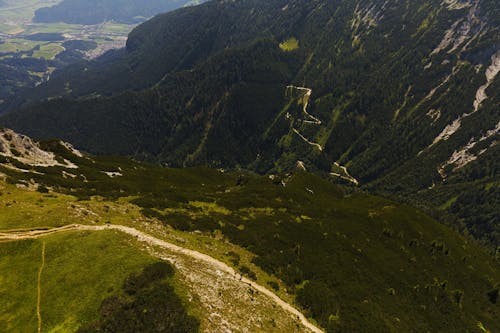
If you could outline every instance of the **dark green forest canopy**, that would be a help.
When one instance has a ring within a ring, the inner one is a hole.
[[[282,281],[302,311],[329,332],[500,332],[500,250],[500,165],[500,82],[497,63],[500,59],[500,9],[496,0],[315,0],[240,0],[236,1],[212,1],[154,17],[132,31],[125,49],[112,51],[93,61],[82,61],[54,73],[48,82],[24,92],[6,106],[11,112],[0,118],[0,124],[38,138],[60,138],[96,155],[77,156],[57,140],[40,142],[40,148],[55,153],[58,162],[70,161],[79,167],[72,178],[63,166],[47,167],[26,165],[14,157],[0,156],[0,171],[8,183],[24,186],[39,184],[38,190],[48,196],[54,191],[74,196],[80,200],[131,200],[143,216],[185,233],[194,233],[233,243],[254,254],[253,264]],[[149,331],[164,325],[166,320],[181,332],[197,332],[200,323],[188,314],[172,285],[173,269],[168,265],[157,264],[129,277],[121,289],[102,304],[100,317],[80,331]],[[142,3],[122,0],[123,10],[110,13],[105,7],[93,6],[93,1],[66,1],[50,10],[55,15],[67,5],[82,6],[71,20],[108,20],[136,22],[152,15]],[[7,90],[23,70],[51,65],[47,61],[34,62],[19,58],[0,66],[0,90]],[[236,269],[251,279],[257,274],[239,263],[239,257],[227,253]],[[75,42],[64,47],[86,49],[94,45]]]
[[[498,165],[499,75],[488,81],[485,74],[499,56],[499,9],[494,0],[475,0],[446,3],[432,0],[403,2],[374,0],[340,1],[275,1],[250,0],[231,2],[215,1],[158,16],[138,27],[131,33],[125,50],[113,52],[93,62],[84,62],[54,74],[49,82],[20,97],[11,107],[31,106],[3,117],[0,123],[39,138],[60,137],[88,151],[100,154],[120,154],[174,166],[204,165],[214,167],[243,168],[263,173],[293,170],[299,161],[309,170],[325,175],[338,174],[342,165],[366,189],[402,200],[426,209],[458,229],[497,247],[500,240],[497,207],[500,201],[500,183]],[[312,89],[307,110],[320,124],[308,122],[304,113],[304,91],[286,91],[289,84]],[[476,108],[474,102],[482,85],[487,98]],[[287,48],[289,41],[296,41],[293,48]],[[48,98],[53,101],[35,104]]]
[[[329,332],[409,332],[413,331],[474,332],[479,321],[492,332],[499,329],[499,304],[495,296],[500,280],[499,263],[481,247],[414,208],[358,191],[349,191],[315,175],[302,172],[261,176],[245,172],[227,172],[206,168],[170,169],[120,158],[84,156],[79,158],[57,141],[41,143],[41,148],[55,152],[59,161],[67,160],[79,166],[76,178],[64,177],[64,167],[36,167],[25,165],[11,157],[0,161],[0,172],[8,176],[7,181],[14,184],[38,183],[43,193],[47,188],[85,200],[97,195],[104,200],[116,200],[120,198],[134,198],[132,202],[141,208],[143,214],[181,231],[223,236],[226,240],[243,247],[257,256],[252,261],[267,272],[280,278],[303,310]],[[114,297],[102,306],[119,316],[124,312],[133,314],[143,298],[159,303],[147,289],[131,302]],[[140,317],[131,316],[129,321],[116,323],[114,315],[109,320],[114,324],[135,325]],[[237,267],[251,278],[255,274],[246,267]],[[4,166],[7,162],[27,172],[23,173]],[[119,172],[121,176],[111,178],[104,172]],[[95,325],[105,325],[107,318],[101,318]],[[130,284],[142,290],[143,282]],[[184,318],[181,311],[173,313],[176,318]],[[231,256],[234,266],[239,264],[237,258]]]

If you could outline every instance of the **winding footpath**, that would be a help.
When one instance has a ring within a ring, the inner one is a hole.
[[[348,171],[347,167],[341,165],[337,162],[334,162],[334,165],[339,168],[343,171],[345,175],[339,174],[340,173],[331,172],[330,175],[341,178],[350,182],[351,182],[357,186],[359,185],[359,181],[351,175],[350,174]]]
[[[305,91],[304,98],[303,109],[303,113],[310,119],[303,122],[319,125],[323,124],[322,123],[321,120],[313,116],[307,111],[311,95],[312,95],[312,89],[304,87],[299,87],[291,85],[290,85],[286,87],[288,88],[287,89],[293,90],[293,89]]]
[[[208,263],[219,270],[237,278],[243,283],[247,284],[257,291],[267,296],[275,302],[281,308],[297,318],[306,327],[313,332],[318,333],[323,333],[325,332],[313,324],[299,311],[294,307],[284,301],[271,291],[253,281],[241,276],[238,272],[224,263],[214,258],[202,253],[175,245],[133,228],[120,225],[111,225],[95,226],[73,224],[57,228],[47,229],[21,230],[9,231],[0,232],[0,242],[5,241],[13,241],[27,239],[34,239],[58,233],[72,231],[95,231],[114,230],[119,231],[134,237],[139,241],[146,243],[151,246],[156,246],[178,254],[188,256],[194,259]]]
[[[37,281],[37,311],[38,327],[37,332],[40,333],[42,332],[42,326],[41,305],[41,279],[43,271],[45,264],[45,254],[46,244],[44,241],[42,244],[41,263],[41,265],[38,272]]]
[[[303,110],[302,110],[306,117],[306,119],[301,122],[316,125],[320,125],[323,123],[319,119],[313,116],[307,111],[309,104],[310,98],[312,94],[312,89],[304,87],[299,87],[290,85],[286,87],[288,92],[288,90],[294,91],[293,90],[305,91],[303,99]],[[293,127],[292,128],[293,132],[297,134],[300,138],[308,144],[312,146],[317,148],[318,150],[322,152],[324,148],[318,143],[313,142],[308,139],[302,134],[301,134],[299,130]],[[288,120],[288,115],[287,118]]]
[[[302,123],[306,123],[320,126],[322,124],[321,120],[315,117],[308,112],[308,108],[310,100],[312,93],[312,89],[305,87],[301,87],[292,85],[287,85],[287,95],[290,89],[291,93],[293,99],[293,90],[298,90],[304,92],[303,103],[303,110],[302,110],[306,117],[306,120],[302,120]],[[340,165],[338,162],[333,163],[345,173],[343,175],[339,173],[331,172],[330,175],[332,176],[341,178],[354,184],[357,186],[359,185],[359,181],[350,174],[345,166]],[[314,142],[310,140],[306,137],[297,129],[293,125],[293,119],[292,121],[292,131],[297,135],[305,142],[311,146],[315,147],[321,152],[323,153],[324,147],[318,143]],[[290,119],[291,116],[288,112],[285,118]]]
[[[297,134],[301,139],[310,145],[315,147],[320,151],[322,152],[323,151],[323,147],[319,144],[311,141],[308,139],[297,130],[298,129],[292,128],[293,132]]]

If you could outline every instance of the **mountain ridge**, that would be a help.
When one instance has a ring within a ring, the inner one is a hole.
[[[465,183],[473,193],[486,190],[491,203],[498,202],[499,173],[492,161],[498,156],[499,86],[497,59],[499,39],[498,7],[490,0],[409,2],[407,6],[395,1],[369,1],[267,2],[254,0],[233,3],[213,2],[159,16],[135,29],[130,35],[126,50],[96,65],[82,63],[75,73],[89,65],[86,79],[75,85],[63,74],[35,92],[45,94],[44,88],[62,92],[57,86],[67,82],[66,92],[77,100],[59,99],[4,116],[0,122],[38,137],[58,136],[94,153],[119,153],[175,166],[204,165],[215,167],[241,167],[262,173],[291,170],[300,162],[308,170],[336,177],[341,181],[349,175],[367,189],[414,198],[413,204],[432,206],[427,198],[439,198],[437,207],[453,199],[456,206],[443,209],[461,227],[497,245],[500,238],[493,205],[482,205],[487,214],[481,217],[465,212],[472,208],[458,197]],[[305,105],[302,95],[286,96],[289,84],[312,90],[307,102],[307,112],[322,123],[308,124],[302,111]],[[296,49],[284,50],[280,45],[293,37],[297,42]],[[106,64],[111,66],[95,80],[90,77]],[[103,89],[99,86],[101,81],[109,85]],[[133,92],[119,92],[125,89],[137,89]]]
[[[92,253],[98,253],[102,243],[91,241],[95,237],[118,238],[118,234],[105,230],[120,225],[136,229],[155,238],[214,257],[260,285],[269,285],[273,292],[299,307],[306,317],[311,317],[327,332],[349,331],[392,332],[410,331],[475,332],[479,324],[493,331],[498,325],[498,283],[500,276],[497,260],[472,240],[458,234],[414,208],[355,190],[350,192],[319,177],[302,171],[265,176],[239,171],[230,172],[203,168],[171,169],[125,159],[78,154],[59,141],[34,142],[42,149],[55,155],[57,160],[67,160],[78,167],[28,165],[15,156],[0,157],[0,204],[2,208],[0,223],[2,230],[17,229],[12,233],[3,233],[3,237],[10,237],[36,230],[33,234],[51,232],[52,228],[71,229],[74,223],[93,229],[105,229],[98,233],[63,233],[47,237],[49,259],[56,261],[54,236],[61,242],[93,244]],[[198,262],[189,263],[176,255],[173,262],[182,278],[204,297],[210,295],[205,314],[221,310],[219,298],[228,296],[224,287],[230,281],[238,285],[239,279],[230,278],[227,283],[200,281],[195,276],[210,274],[216,282],[222,278],[213,268],[208,270]],[[41,243],[0,243],[3,253],[0,265],[14,260],[22,247]],[[261,294],[254,294],[243,284],[240,289],[243,307],[254,307]],[[280,331],[275,325],[284,325],[286,316],[260,322],[263,332]],[[230,322],[247,322],[247,311],[233,319],[232,312],[223,312],[215,323],[223,323],[226,315]],[[135,239],[126,239],[128,253],[141,248]],[[172,254],[145,247],[163,259],[172,260]],[[64,322],[66,311],[53,316],[54,323]],[[20,310],[24,302],[8,305]],[[13,287],[9,294],[26,289]],[[69,246],[70,253],[78,253],[74,246]],[[258,318],[251,317],[253,324],[259,325]],[[208,317],[200,316],[202,326]],[[48,268],[60,267],[49,263]],[[234,300],[222,303],[234,304]]]

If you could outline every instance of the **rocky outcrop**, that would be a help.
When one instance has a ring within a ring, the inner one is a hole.
[[[486,77],[486,83],[480,87],[477,91],[475,100],[473,104],[474,108],[474,111],[478,111],[478,110],[483,102],[488,97],[486,93],[487,88],[491,85],[496,77],[500,71],[500,49],[491,57],[491,65],[487,68],[485,73]]]
[[[446,172],[445,170],[447,166],[452,166],[454,171],[462,168],[471,162],[477,160],[479,156],[483,154],[490,148],[495,146],[498,142],[498,136],[500,132],[500,123],[499,121],[495,128],[488,131],[478,139],[474,138],[471,138],[467,145],[457,150],[455,150],[448,160],[439,167],[438,170],[442,177],[446,177]],[[477,148],[480,143],[485,143],[487,144],[484,148],[478,149]]]
[[[449,10],[455,10],[470,7],[467,16],[459,19],[452,24],[450,28],[446,31],[442,40],[438,46],[432,51],[431,55],[437,54],[445,50],[450,54],[456,51],[462,46],[464,47],[459,51],[464,51],[467,46],[482,33],[486,25],[485,19],[480,17],[480,0],[466,1],[453,1],[449,0],[444,2],[446,3]]]
[[[0,129],[0,156],[12,158],[26,165],[33,166],[46,167],[61,166],[67,168],[76,168],[78,167],[69,161],[61,159],[57,159],[54,153],[44,150],[40,147],[39,143],[28,137],[17,133],[9,129]],[[68,144],[68,145],[76,156],[77,151]]]

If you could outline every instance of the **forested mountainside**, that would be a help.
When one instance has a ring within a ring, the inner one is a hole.
[[[113,21],[126,24],[139,23],[157,14],[173,10],[188,5],[198,4],[204,1],[202,0],[195,1],[189,0],[146,0],[142,1],[126,0],[63,0],[63,1],[51,7],[42,8],[36,11],[34,21],[38,23],[47,23],[62,22],[72,24],[78,24],[89,25],[102,23],[108,21]]]
[[[495,245],[499,244],[498,206],[500,202],[499,172],[498,168],[500,117],[499,72],[500,68],[500,8],[494,0],[442,1],[349,0],[287,1],[242,0],[230,2],[216,1],[158,16],[138,27],[130,34],[126,49],[93,62],[83,63],[53,75],[50,81],[22,97],[13,107],[31,106],[3,117],[1,123],[37,137],[60,137],[83,149],[100,154],[123,154],[176,166],[205,165],[216,167],[243,167],[263,173],[290,170],[297,166],[376,191],[401,196],[424,207],[434,207],[444,220]],[[51,101],[33,105],[43,98]]]
[[[25,89],[33,89],[42,82],[49,78],[51,71],[55,68],[62,68],[66,65],[83,60],[86,52],[96,48],[97,44],[93,41],[73,40],[64,41],[64,37],[60,34],[54,33],[41,33],[36,35],[25,36],[26,40],[40,41],[43,46],[37,45],[23,51],[17,50],[12,50],[5,52],[0,52],[1,59],[0,64],[0,114],[4,107],[7,107],[11,100]],[[59,41],[61,50],[53,56],[48,52],[44,50],[46,46],[52,40]],[[0,39],[0,45],[5,44]]]
[[[162,2],[161,6],[147,7],[153,2],[131,2],[127,5],[122,1],[86,1],[82,2],[54,0],[24,0],[21,4],[18,0],[3,1],[0,11],[0,113],[7,109],[15,97],[25,90],[29,91],[43,82],[49,80],[53,71],[82,60],[95,58],[110,50],[124,47],[128,33],[140,22],[144,21],[155,14],[169,10],[175,9],[188,3],[187,1],[166,0]],[[35,13],[38,9],[52,5],[56,7],[44,8],[49,12],[63,10],[63,17],[68,18],[76,16],[89,16],[100,21],[93,25],[61,23],[61,18],[54,16],[55,22],[36,22]],[[129,24],[112,21],[105,15],[111,11],[111,6],[115,6],[112,13],[125,15],[124,11],[134,18],[134,22]],[[146,10],[152,11],[145,17],[136,15]],[[188,2],[193,4],[197,2]]]
[[[262,176],[240,171],[229,172],[205,168],[170,169],[120,158],[99,157],[83,154],[61,141],[38,142],[9,130],[0,130],[0,239],[12,236],[9,243],[0,242],[0,268],[9,273],[2,279],[0,305],[0,329],[22,328],[28,332],[36,322],[30,311],[35,293],[32,287],[42,245],[46,252],[47,264],[42,276],[42,314],[46,331],[65,325],[65,331],[93,332],[107,329],[120,332],[157,331],[168,324],[174,332],[196,332],[198,325],[203,332],[219,332],[229,327],[235,331],[266,332],[310,332],[273,301],[265,300],[267,296],[218,266],[205,269],[206,263],[184,258],[189,249],[200,251],[225,263],[255,285],[263,286],[299,309],[327,332],[495,332],[500,330],[500,306],[499,299],[500,267],[497,260],[476,244],[414,208],[357,191],[350,192],[319,177],[302,171]],[[140,274],[140,267],[154,262],[150,254],[171,261],[176,270],[158,264],[146,267]],[[174,243],[185,250],[165,253],[158,246],[162,241]],[[16,235],[30,234],[28,229],[44,237],[16,241]],[[153,237],[157,240],[154,247],[139,244]],[[133,240],[117,230],[132,232]],[[27,288],[8,288],[21,283]],[[241,284],[236,290],[227,288]]]

